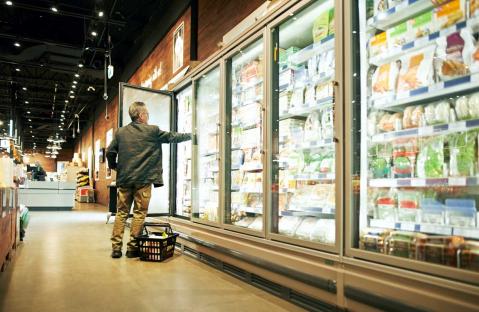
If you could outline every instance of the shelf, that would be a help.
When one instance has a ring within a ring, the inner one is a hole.
[[[312,174],[300,174],[294,175],[294,180],[301,181],[328,181],[335,180],[335,174],[333,173],[314,173]]]
[[[263,167],[261,163],[257,164],[243,165],[240,167],[240,170],[248,172],[255,172],[262,171],[263,169]]]
[[[233,123],[230,125],[234,128],[240,127],[243,131],[254,129],[257,128],[261,126],[261,122],[262,121],[251,124],[242,125],[242,124],[238,122],[237,123]]]
[[[215,155],[219,154],[218,153],[218,151],[208,151],[202,154],[200,154],[200,157],[207,157]]]
[[[479,239],[479,228],[469,228],[453,227],[448,225],[426,224],[421,224],[413,222],[399,222],[389,221],[383,220],[373,219],[369,221],[371,227],[375,227],[391,229],[407,231],[416,232],[420,232],[429,234],[444,235],[454,235],[463,236],[467,238]]]
[[[396,139],[411,138],[424,137],[436,135],[442,135],[459,132],[464,132],[470,130],[479,128],[479,119],[473,119],[471,120],[461,121],[453,123],[440,125],[436,125],[397,131],[378,134],[371,137],[371,142],[375,143],[391,141]]]
[[[407,104],[412,104],[418,102],[423,103],[430,100],[448,95],[452,93],[460,92],[478,88],[479,84],[479,73],[461,77],[450,80],[437,83],[427,87],[423,87],[406,92],[399,93],[395,96],[387,96],[376,99],[372,99],[369,101],[370,107],[373,107],[377,109],[390,110],[395,111],[400,106]]]
[[[330,147],[334,147],[334,143],[333,139],[323,139],[325,140],[313,141],[305,142],[302,144],[298,144],[294,146],[294,148],[302,150],[306,150],[320,148]]]
[[[300,108],[296,109],[290,109],[287,113],[280,116],[279,115],[279,120],[284,120],[289,118],[300,117],[307,117],[309,113],[313,112],[311,111],[319,110],[332,105],[334,104],[334,100],[333,97],[326,97],[326,98],[318,100],[312,103],[306,103],[306,105],[302,105]]]
[[[291,55],[288,60],[292,63],[298,65],[303,63],[307,61],[314,55],[320,54],[329,50],[334,49],[335,40],[334,39],[334,35],[330,35],[319,42],[314,43]]]
[[[425,47],[435,43],[437,39],[442,37],[444,38],[451,34],[460,30],[467,27],[473,29],[477,28],[479,25],[479,16],[456,24],[450,27],[444,29],[407,43],[390,51],[388,51],[377,56],[373,57],[369,59],[369,63],[377,66],[394,61],[398,59],[405,54]]]
[[[254,187],[248,186],[246,187],[241,187],[239,190],[239,192],[244,193],[255,193],[259,194],[264,192],[263,191],[262,187]]]
[[[450,177],[448,178],[410,178],[388,179],[371,179],[369,182],[369,186],[378,188],[383,187],[424,187],[447,186],[479,186],[479,177]]]
[[[431,0],[407,0],[402,3],[390,9],[371,18],[367,22],[368,28],[385,30],[402,22],[429,9],[433,8],[433,4]]]
[[[257,96],[256,98],[252,100],[248,100],[243,102],[238,102],[240,103],[236,105],[232,105],[232,108],[236,108],[243,107],[254,104],[259,103],[261,103],[263,99],[262,94],[261,96]]]
[[[238,86],[231,88],[233,89],[233,93],[237,94],[240,93],[244,92],[244,91],[252,88],[257,86],[258,85],[263,83],[263,79],[261,78],[259,79],[253,83],[250,83],[245,85],[239,84]]]
[[[304,207],[304,209],[289,209],[281,212],[281,216],[288,216],[305,217],[309,216],[312,217],[325,218],[325,217],[329,219],[335,216],[335,209],[328,208],[310,207]]]

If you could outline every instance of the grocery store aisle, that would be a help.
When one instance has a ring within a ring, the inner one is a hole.
[[[14,262],[10,264],[5,272],[0,274],[0,311],[69,311],[175,311],[302,311],[298,307],[231,277],[191,258],[178,254],[170,261],[162,263],[149,263],[123,257],[119,259],[111,259],[109,237],[113,223],[106,225],[106,211],[93,206],[91,210],[80,209],[72,212],[33,212],[25,240],[18,249]]]

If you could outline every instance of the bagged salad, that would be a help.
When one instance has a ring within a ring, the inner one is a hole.
[[[470,132],[460,133],[454,134],[449,137],[450,159],[449,167],[450,172],[450,176],[473,176],[476,165],[476,152],[477,131],[468,131]]]
[[[431,137],[421,141],[419,152],[417,160],[417,176],[420,178],[439,178],[444,176],[444,138],[441,136],[437,136],[435,137]]]

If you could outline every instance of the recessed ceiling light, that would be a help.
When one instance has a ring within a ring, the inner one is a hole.
[[[33,120],[29,119],[27,120],[30,122]]]
[[[32,128],[31,124],[29,127]]]
[[[78,74],[73,75],[78,78],[80,75]]]
[[[76,97],[74,95],[70,95],[71,100],[72,99]]]
[[[20,68],[18,68],[14,69],[18,72],[20,72]]]
[[[76,89],[76,85],[72,85],[72,88],[75,89]]]
[[[92,31],[91,34],[91,35],[96,37],[97,36],[97,32],[96,31]]]
[[[61,117],[64,118],[64,115],[62,113]]]
[[[23,87],[22,90],[27,91],[27,88],[25,87]]]
[[[68,103],[70,101],[66,100],[65,99],[65,103]]]
[[[78,67],[82,68],[84,66],[81,62],[80,64],[79,62]]]
[[[104,12],[103,11],[99,11],[98,14],[99,17],[103,17],[104,16]]]
[[[32,139],[33,138],[36,136],[32,135]]]
[[[11,6],[13,5],[13,2],[11,1],[6,1],[6,3],[5,1],[6,5]]]
[[[73,84],[77,84],[78,83],[75,79],[73,82]]]
[[[62,113],[64,114],[65,112],[63,109]]]
[[[51,9],[53,12],[58,12],[58,9],[54,6],[52,6]]]
[[[31,114],[31,112],[29,111],[27,111],[27,114]]]
[[[61,128],[61,125],[57,126],[60,128]]]
[[[15,42],[14,45],[16,47],[21,47],[21,44],[19,42]]]
[[[69,90],[71,91],[69,92],[73,94],[75,92],[73,90]]]
[[[62,130],[64,129],[60,127],[61,132]]]

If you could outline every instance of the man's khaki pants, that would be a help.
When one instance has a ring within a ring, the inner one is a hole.
[[[133,212],[133,218],[130,231],[130,240],[127,245],[127,250],[135,250],[139,247],[135,238],[141,234],[144,221],[147,213],[151,195],[151,184],[146,184],[130,187],[119,187],[117,197],[117,211],[111,239],[112,243],[112,250],[121,250],[123,245],[123,234],[132,203],[134,203]]]

